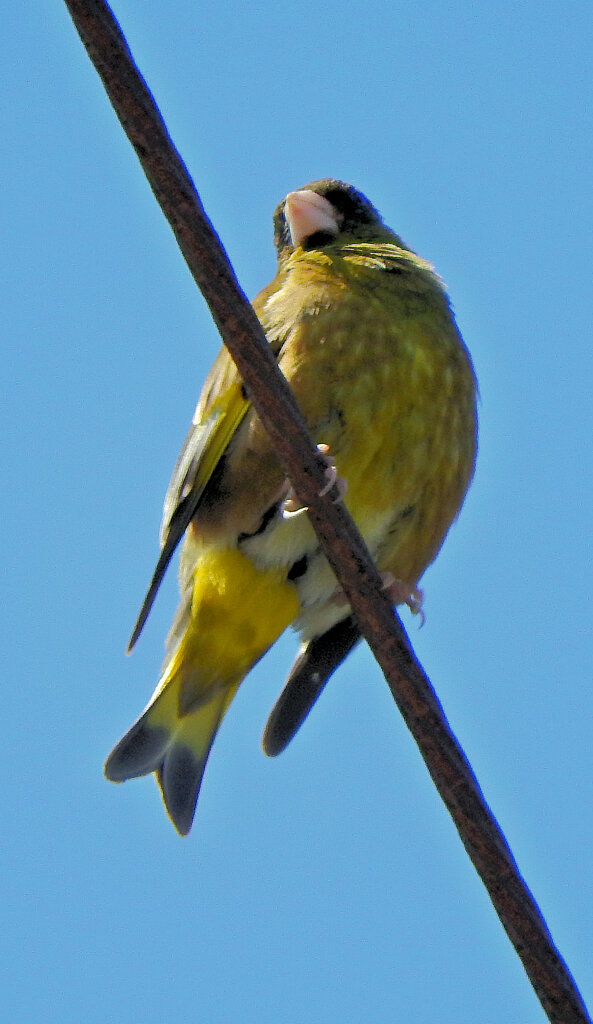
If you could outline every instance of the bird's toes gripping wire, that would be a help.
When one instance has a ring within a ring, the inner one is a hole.
[[[412,587],[396,578],[389,572],[381,572],[380,576],[383,586],[394,605],[406,604],[413,615],[420,615],[420,628],[424,625],[426,617],[422,607],[424,593],[420,588]],[[349,603],[346,594],[339,588],[333,595],[332,600],[337,606],[344,606]]]
[[[417,587],[412,587],[407,583],[394,577],[392,573],[384,572],[380,574],[383,582],[383,588],[391,599],[395,605],[406,604],[413,615],[420,615],[420,628],[425,624],[426,617],[422,607],[424,595],[423,590]]]
[[[338,494],[333,501],[338,502],[342,500],[347,490],[347,480],[338,476],[335,462],[329,454],[329,445],[322,443],[317,445],[317,449],[325,465],[324,474],[327,482],[319,492],[320,497],[325,495],[335,486]],[[281,514],[284,519],[294,518],[308,511],[308,506],[301,506],[289,482],[286,483],[286,495],[282,503]]]

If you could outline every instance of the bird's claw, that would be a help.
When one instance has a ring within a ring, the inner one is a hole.
[[[407,584],[393,576],[391,572],[382,572],[380,576],[384,589],[395,605],[406,604],[413,615],[421,615],[420,628],[424,625],[426,617],[422,608],[423,596],[423,591],[416,587],[412,588]],[[343,590],[339,589],[334,593],[332,600],[338,606],[346,606],[349,602]]]
[[[325,465],[324,474],[327,482],[319,492],[320,497],[325,496],[335,484],[338,493],[335,502],[342,501],[348,487],[346,480],[338,476],[335,463],[329,455],[329,445],[322,443],[317,445],[317,449]],[[291,486],[287,484],[287,494],[282,503],[281,514],[284,519],[294,518],[308,511],[308,507],[300,504]]]
[[[407,605],[413,615],[420,615],[420,628],[425,624],[426,617],[422,607],[424,594],[421,588],[415,587],[410,587],[410,585],[398,579],[388,572],[383,572],[381,576],[383,583],[383,588],[396,605],[403,604]]]
[[[319,493],[320,497],[326,495],[335,484],[338,493],[333,503],[341,502],[347,490],[347,481],[343,478],[338,476],[337,469],[334,460],[329,454],[330,446],[324,443],[317,444],[317,449],[326,465],[324,471],[327,482]]]

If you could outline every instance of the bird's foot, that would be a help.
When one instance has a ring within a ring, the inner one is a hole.
[[[420,588],[412,587],[396,578],[389,572],[384,572],[380,574],[383,587],[394,605],[406,604],[413,615],[421,615],[420,627],[424,626],[426,616],[422,608],[423,592]],[[342,589],[337,589],[332,598],[333,603],[339,606],[349,605],[348,599]]]
[[[326,495],[335,484],[338,493],[335,502],[342,501],[347,489],[347,484],[346,480],[338,476],[334,460],[329,455],[329,445],[322,443],[317,445],[317,449],[325,465],[324,474],[326,479],[326,483],[319,493],[320,497]],[[301,506],[288,480],[285,485],[284,498],[282,502],[281,514],[284,519],[294,518],[308,511],[308,506]]]
[[[383,583],[383,587],[395,605],[406,604],[413,615],[420,615],[420,628],[425,624],[426,617],[422,607],[423,599],[424,595],[423,590],[417,587],[412,587],[403,581],[396,578],[390,572],[383,572],[381,576]]]

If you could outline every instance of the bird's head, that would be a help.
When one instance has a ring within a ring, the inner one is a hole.
[[[324,179],[307,184],[301,189],[289,193],[276,209],[274,216],[274,240],[279,256],[285,256],[299,247],[307,250],[324,248],[337,243],[383,239],[392,234],[384,225],[378,212],[365,196],[350,185],[333,179]]]

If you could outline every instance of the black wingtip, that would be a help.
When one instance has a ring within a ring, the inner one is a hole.
[[[152,584],[148,591],[126,648],[126,655],[130,655],[141,634],[153,604],[156,592],[152,593]]]
[[[178,537],[172,544],[169,538],[161,552],[139,614],[126,649],[126,653],[130,654],[140,636],[149,615],[169,563],[179,540]]]
[[[348,617],[334,626],[324,634],[309,641],[300,651],[291,669],[284,688],[270,714],[262,738],[263,751],[269,756],[277,756],[285,749],[307,717],[331,675],[360,639],[360,631],[352,618]]]
[[[156,566],[148,589],[129,641],[126,651],[127,655],[131,653],[143,629],[154,603],[159,588],[162,581],[176,545],[171,547],[167,543],[162,550]]]
[[[130,655],[143,629],[170,561],[177,547],[192,519],[197,507],[198,501],[196,496],[190,495],[179,503],[172,516],[168,526],[168,531],[147,592],[127,647],[126,653]]]

